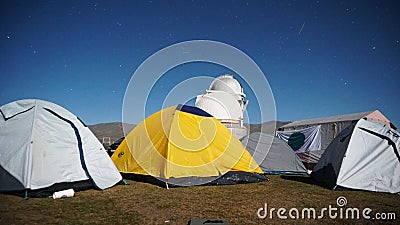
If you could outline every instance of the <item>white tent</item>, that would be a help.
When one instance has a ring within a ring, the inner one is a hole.
[[[299,158],[291,147],[287,145],[284,141],[278,138],[268,134],[256,132],[245,137],[242,141],[243,144],[257,162],[264,173],[273,174],[306,174],[307,170]]]
[[[315,167],[312,173],[312,177],[319,183],[332,188],[341,187],[374,191],[395,193],[400,192],[400,158],[399,154],[400,142],[400,133],[384,124],[369,121],[362,119],[355,123],[341,132],[328,147]]]
[[[88,181],[96,188],[103,189],[111,187],[123,179],[99,141],[84,123],[69,111],[57,105],[46,101],[30,99],[16,101],[0,107],[0,191],[19,191],[26,190],[30,191],[52,187],[58,184],[59,189],[72,188],[74,183]]]

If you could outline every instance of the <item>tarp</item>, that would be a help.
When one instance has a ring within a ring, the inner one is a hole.
[[[217,177],[231,171],[235,171],[263,173],[256,162],[236,137],[222,124],[218,120],[199,108],[180,105],[164,109],[150,116],[136,126],[127,136],[111,157],[120,172],[144,175],[149,175],[161,179],[170,181],[174,179],[193,177],[196,180],[208,180],[198,178],[204,178]],[[179,185],[191,185],[193,180],[187,183],[179,181]]]
[[[58,183],[70,183],[87,180],[91,181],[95,187],[102,189],[110,187],[122,180],[122,178],[100,143],[90,130],[74,115],[65,109],[55,104],[46,101],[31,99],[12,102],[0,108],[0,191],[6,191],[31,190],[42,189]]]
[[[286,131],[278,131],[277,130],[276,135],[287,143],[294,150],[298,153],[312,151],[321,150],[321,125],[317,125],[319,126],[314,126],[298,130]]]

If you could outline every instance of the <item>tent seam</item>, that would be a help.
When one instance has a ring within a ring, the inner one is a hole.
[[[30,141],[29,146],[29,159],[26,174],[28,174],[27,179],[29,179],[30,180],[26,183],[26,187],[28,190],[31,186],[32,174],[33,163],[32,156],[32,151],[34,132],[35,123],[37,115],[37,100],[35,100],[35,102],[34,106],[29,109],[24,111],[24,112],[28,111],[33,108],[34,108],[33,118],[32,120],[30,136],[29,141]],[[15,115],[14,116],[21,114],[19,113]]]
[[[91,176],[86,165],[86,164],[83,151],[83,147],[81,137],[78,129],[73,122],[59,115],[55,112],[50,109],[46,108],[44,108],[44,109],[60,119],[68,123],[72,128],[73,129],[78,142],[78,149],[79,151],[81,164],[82,168],[87,176],[91,181],[94,187],[100,189],[96,184],[92,177]]]

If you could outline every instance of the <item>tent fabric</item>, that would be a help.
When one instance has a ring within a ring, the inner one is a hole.
[[[278,138],[268,134],[256,132],[245,137],[242,141],[243,144],[259,165],[264,173],[273,174],[290,174],[307,173],[306,168],[297,156],[291,147],[287,145],[284,141]]]
[[[34,190],[46,188],[58,183],[71,183],[90,179],[94,186],[100,189],[109,188],[123,179],[100,143],[90,130],[73,114],[60,106],[46,101],[30,99],[13,102],[0,107],[0,191]]]
[[[238,139],[222,124],[218,120],[202,110],[195,107],[178,105],[164,109],[148,117],[134,128],[127,136],[112,156],[112,159],[121,173],[130,173],[142,175],[149,175],[161,179],[170,180],[182,178],[204,178],[217,177],[231,171],[240,171],[254,173],[262,173],[260,168]]]
[[[296,121],[286,124],[281,127],[283,130],[287,130],[289,128],[296,128],[313,125],[314,126],[320,124],[327,124],[339,122],[356,121],[367,116],[373,112],[374,111],[368,111],[366,112],[362,112],[350,114],[332,116],[321,118],[317,118],[302,120]]]
[[[331,185],[335,185],[347,188],[367,190],[372,191],[396,193],[400,191],[400,159],[399,155],[400,143],[400,133],[380,123],[372,122],[361,119],[353,126],[343,131],[328,148],[315,168],[312,174],[315,180]]]
[[[389,126],[394,129],[396,129],[395,125],[391,123],[389,119],[384,116],[379,110],[375,110],[373,111],[361,112],[357,113],[341,115],[332,116],[323,118],[316,118],[296,121],[286,124],[280,128],[283,130],[286,130],[294,128],[296,129],[307,126],[311,126],[321,124],[332,124],[340,122],[357,121],[362,118],[366,118],[369,121],[373,121],[383,123]]]
[[[277,131],[276,134],[279,138],[283,140],[287,143],[297,152],[305,152],[319,150],[321,149],[321,127],[319,124],[318,126],[314,126],[298,130],[286,131]]]

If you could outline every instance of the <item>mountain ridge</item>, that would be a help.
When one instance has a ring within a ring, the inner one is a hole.
[[[119,139],[124,136],[123,126],[128,133],[137,125],[119,122],[106,122],[108,123],[103,123],[88,125],[88,127],[103,144],[103,138],[110,139],[110,144],[111,144]],[[244,124],[244,126],[250,129],[250,133],[261,132],[261,127],[263,132],[272,134],[278,128],[291,122],[279,121],[269,121],[259,124]]]

